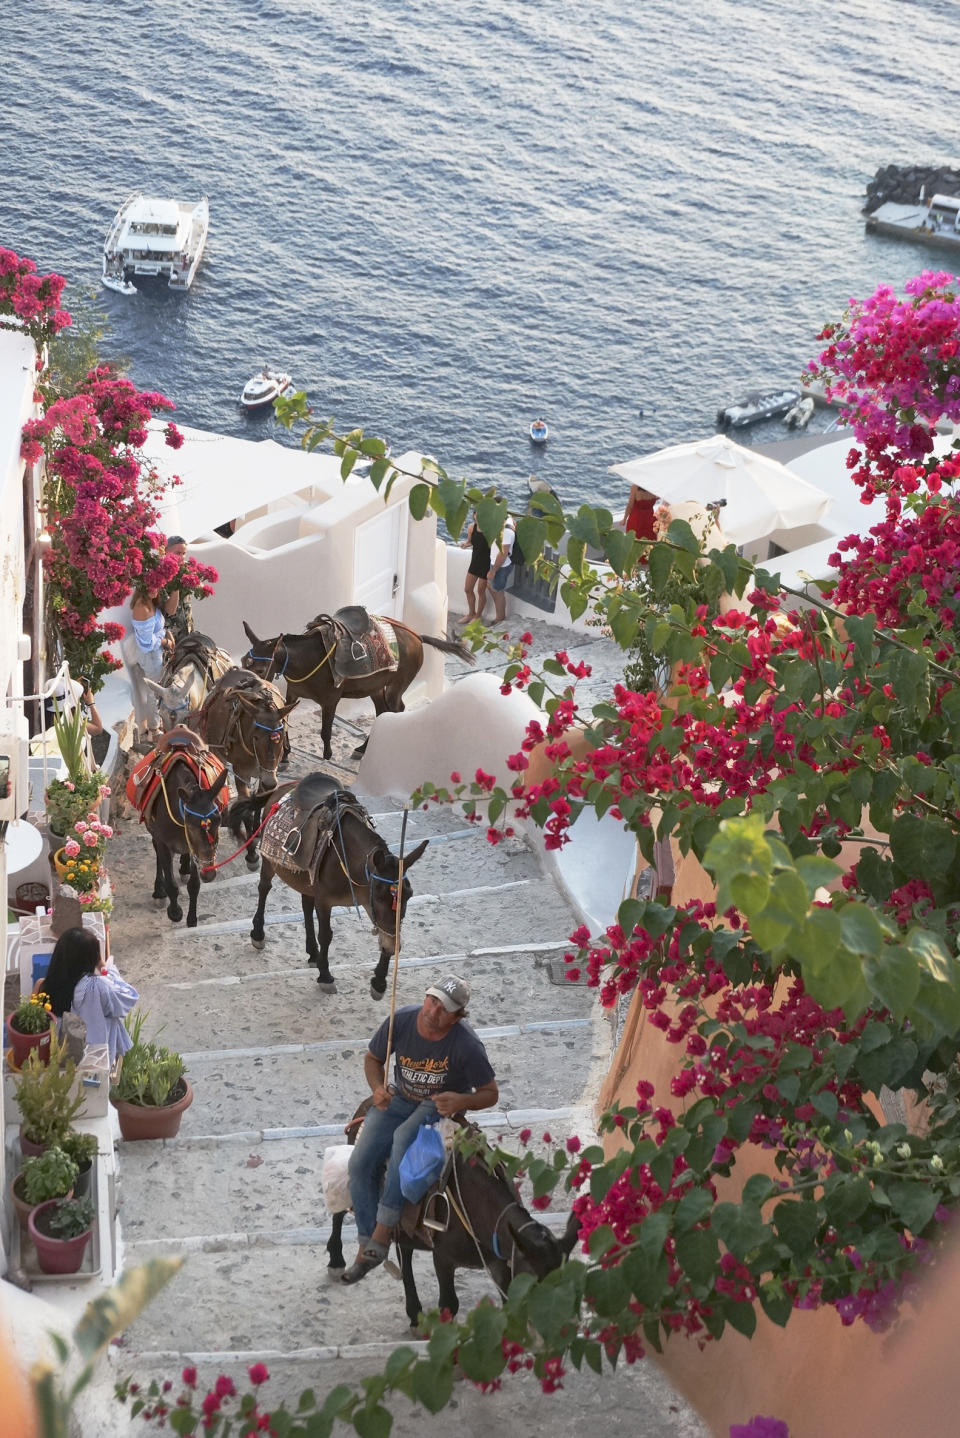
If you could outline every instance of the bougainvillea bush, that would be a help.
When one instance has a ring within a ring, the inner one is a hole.
[[[528,558],[567,539],[560,594],[574,616],[592,609],[628,652],[638,639],[670,669],[669,695],[617,685],[604,702],[583,713],[576,686],[589,670],[561,653],[533,674],[522,636],[510,656],[503,687],[524,688],[545,712],[508,764],[515,781],[508,791],[478,770],[471,782],[421,788],[418,803],[459,799],[493,841],[520,816],[540,825],[548,848],[562,848],[584,808],[619,818],[652,863],[656,841],[670,835],[713,876],[715,901],[684,904],[630,898],[600,940],[579,929],[568,958],[571,977],[584,968],[605,1007],[634,996],[676,1057],[668,1093],[641,1078],[631,1102],[602,1116],[601,1128],[621,1141],[612,1153],[572,1138],[546,1158],[530,1152],[495,1157],[532,1183],[534,1208],[552,1207],[564,1188],[580,1222],[580,1255],[544,1279],[516,1278],[502,1309],[486,1301],[458,1323],[430,1316],[426,1347],[395,1352],[384,1375],[329,1394],[310,1432],[327,1433],[338,1416],[364,1434],[389,1432],[388,1393],[399,1390],[436,1410],[448,1401],[453,1370],[488,1388],[529,1367],[552,1392],[570,1364],[601,1370],[682,1336],[706,1343],[730,1327],[751,1336],[761,1314],[783,1326],[798,1309],[832,1307],[840,1324],[888,1328],[951,1227],[960,1190],[960,863],[960,691],[956,636],[960,560],[955,451],[934,445],[935,422],[960,414],[960,306],[949,276],[922,275],[900,300],[883,289],[827,330],[816,370],[849,400],[858,446],[848,463],[866,498],[885,495],[882,517],[869,534],[838,546],[836,584],[797,597],[728,548],[703,554],[688,525],[675,521],[665,539],[648,545],[616,528],[609,511],[586,506],[565,515],[553,495],[536,495],[537,512],[518,521],[518,538]],[[411,492],[414,515],[432,508],[456,535],[474,504],[483,533],[497,536],[507,503],[436,472]],[[359,452],[371,457],[374,484],[390,483],[390,463],[358,432],[333,438],[347,476]],[[883,1090],[911,1090],[927,1107],[913,1129],[889,1120],[877,1098]],[[766,1171],[722,1187],[746,1151],[766,1155]],[[605,572],[586,563],[588,546],[607,555]],[[649,566],[643,587],[631,581],[641,554]],[[304,440],[311,447],[333,431],[314,425]],[[295,400],[286,417],[310,422]]]
[[[97,365],[67,392],[58,392],[45,369],[45,342],[71,321],[69,315],[58,307],[65,281],[58,275],[37,276],[33,262],[0,249],[0,323],[27,329],[38,348],[37,396],[43,406],[43,416],[24,426],[21,453],[29,463],[45,458],[42,492],[43,523],[50,542],[45,554],[47,617],[52,639],[76,674],[87,674],[95,691],[119,661],[104,647],[122,638],[122,625],[99,622],[100,612],[125,602],[134,585],[150,577],[162,589],[177,580],[182,591],[208,595],[218,575],[211,568],[163,554],[156,502],[163,484],[142,452],[151,418],[175,408],[162,394],[140,391],[108,365]],[[165,442],[175,450],[184,442],[174,423],[166,424]]]

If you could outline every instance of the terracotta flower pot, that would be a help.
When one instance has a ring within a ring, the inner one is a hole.
[[[81,1267],[86,1247],[92,1236],[92,1227],[74,1238],[63,1239],[52,1236],[43,1231],[44,1215],[55,1207],[59,1200],[54,1199],[39,1205],[30,1214],[28,1220],[29,1235],[34,1245],[41,1270],[48,1274],[75,1274]]]
[[[110,1101],[117,1111],[122,1136],[126,1140],[174,1138],[178,1132],[183,1114],[193,1101],[193,1090],[187,1079],[181,1079],[184,1091],[181,1097],[172,1102],[162,1106],[136,1104],[110,1096]]]
[[[47,1150],[50,1146],[49,1142],[39,1143],[35,1143],[24,1135],[22,1126],[19,1133],[19,1146],[22,1154],[27,1157],[38,1156]]]
[[[21,1227],[25,1233],[28,1229],[28,1220],[30,1215],[38,1205],[33,1205],[27,1202],[20,1194],[19,1185],[23,1175],[19,1173],[12,1181],[9,1187],[14,1208],[20,1221]],[[75,1190],[71,1189],[64,1197],[74,1197]]]
[[[49,1063],[53,1022],[48,1029],[36,1034],[24,1034],[14,1027],[14,1016],[10,1015],[6,1022],[7,1031],[11,1047],[13,1062],[17,1069],[21,1068],[32,1050],[36,1050],[44,1063]]]

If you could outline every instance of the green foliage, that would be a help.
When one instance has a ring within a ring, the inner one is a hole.
[[[78,1174],[78,1164],[62,1147],[52,1145],[39,1155],[29,1157],[25,1159],[19,1182],[19,1189],[25,1201],[33,1206],[51,1199],[64,1197],[72,1189]]]
[[[118,1080],[111,1090],[111,1098],[144,1106],[163,1106],[180,1096],[175,1092],[183,1077],[186,1067],[180,1054],[153,1041],[145,1040],[142,1035],[143,1026],[147,1015],[138,1008],[125,1018],[125,1024],[132,1040],[132,1046],[124,1055]]]
[[[14,1098],[20,1112],[22,1134],[32,1143],[40,1145],[61,1144],[84,1101],[81,1095],[71,1095],[76,1073],[75,1063],[67,1057],[66,1043],[60,1044],[55,1033],[51,1037],[50,1061],[45,1065],[36,1053],[31,1053],[23,1065],[20,1078],[14,1088]]]
[[[52,1209],[44,1213],[44,1230],[52,1237],[62,1240],[69,1240],[80,1236],[92,1227],[95,1211],[92,1201],[86,1197],[78,1198],[61,1198]]]

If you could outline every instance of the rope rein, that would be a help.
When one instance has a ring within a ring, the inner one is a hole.
[[[384,1065],[384,1087],[389,1084],[389,1063],[392,1049],[396,1006],[397,982],[399,966],[400,936],[404,866],[404,851],[408,814],[408,807],[405,803],[403,812],[398,861],[398,877],[395,901],[395,946],[393,958],[393,971],[387,1041]]]

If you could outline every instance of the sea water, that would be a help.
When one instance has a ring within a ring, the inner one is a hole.
[[[127,356],[133,380],[170,396],[183,423],[228,433],[289,440],[270,417],[247,417],[236,402],[245,380],[266,361],[288,368],[318,414],[433,455],[453,473],[522,500],[530,473],[551,483],[564,500],[622,503],[624,486],[607,466],[669,443],[713,433],[716,411],[748,386],[789,386],[816,350],[815,332],[854,296],[947,263],[944,254],[864,234],[863,187],[880,164],[956,160],[948,41],[955,5],[934,0],[846,0],[791,9],[774,0],[611,0],[534,2],[530,0],[358,0],[350,6],[306,0],[33,1],[5,8],[0,158],[0,242],[69,277],[68,304],[90,290],[110,319],[105,353]],[[99,288],[102,239],[121,200],[133,191],[211,202],[211,236],[196,282],[186,295],[148,281],[129,299]],[[549,422],[549,444],[532,447],[527,427],[539,415]],[[784,433],[776,421],[752,433],[767,440]]]

